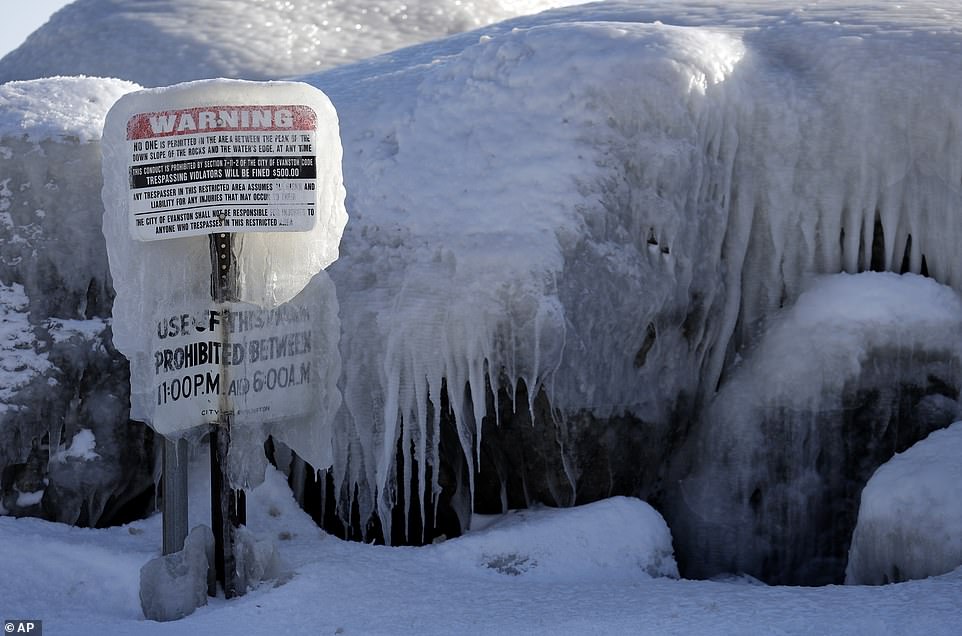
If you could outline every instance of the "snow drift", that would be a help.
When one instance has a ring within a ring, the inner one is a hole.
[[[957,422],[947,429],[937,431],[881,466],[873,475],[862,492],[859,513],[846,570],[846,584],[879,584],[930,577],[946,573],[962,565],[962,462],[962,423]]]
[[[473,530],[464,536],[445,542],[431,549],[450,565],[473,564],[480,570],[505,576],[523,577],[535,581],[584,581],[592,579],[607,583],[617,580],[637,581],[649,577],[679,577],[674,558],[670,531],[661,516],[647,504],[631,498],[617,497],[585,505],[564,509],[543,508],[513,511],[502,516],[476,517],[472,522]]]

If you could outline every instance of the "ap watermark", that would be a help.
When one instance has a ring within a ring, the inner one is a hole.
[[[42,620],[13,620],[7,619],[3,621],[4,634],[28,634],[31,636],[42,636]]]

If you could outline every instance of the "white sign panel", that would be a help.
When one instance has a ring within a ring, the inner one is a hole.
[[[310,306],[291,304],[267,310],[240,303],[228,303],[221,307],[193,313],[188,311],[171,312],[156,320],[151,340],[153,423],[158,430],[173,431],[201,422],[215,422],[225,407],[238,423],[274,421],[302,416],[315,405],[320,365],[325,363],[326,345],[316,332]]]
[[[207,106],[137,113],[127,121],[130,229],[135,240],[149,241],[222,232],[310,231],[316,223],[317,197],[317,113],[305,104],[255,105],[211,105]]]

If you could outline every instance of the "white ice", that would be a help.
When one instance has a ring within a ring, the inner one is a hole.
[[[633,498],[617,497],[573,508],[555,509],[543,507],[513,511],[504,515],[476,516],[471,524],[474,531],[456,540],[446,541],[434,548],[445,562],[452,564],[472,564],[504,575],[517,576],[534,581],[559,582],[565,580],[584,582],[591,578],[608,583],[620,580],[637,582],[647,577],[678,577],[678,569],[674,558],[670,531],[661,516],[646,503]]]
[[[876,471],[862,492],[858,521],[853,538],[846,574],[846,584],[879,584],[930,577],[948,572],[962,565],[962,461],[962,422],[957,422],[947,429],[936,431],[904,452],[898,454]]]

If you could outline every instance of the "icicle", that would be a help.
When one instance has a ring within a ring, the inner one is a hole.
[[[290,475],[291,481],[291,488],[295,499],[299,502],[303,502],[306,480],[306,464],[299,456],[295,455],[293,459]]]
[[[423,542],[426,538],[427,521],[425,511],[425,501],[429,496],[430,491],[426,483],[426,468],[429,461],[426,449],[428,433],[428,410],[429,390],[426,378],[415,370],[414,406],[415,414],[414,420],[417,427],[415,454],[417,461],[417,483],[419,491],[418,495],[419,503],[418,509],[421,525],[421,541]]]

